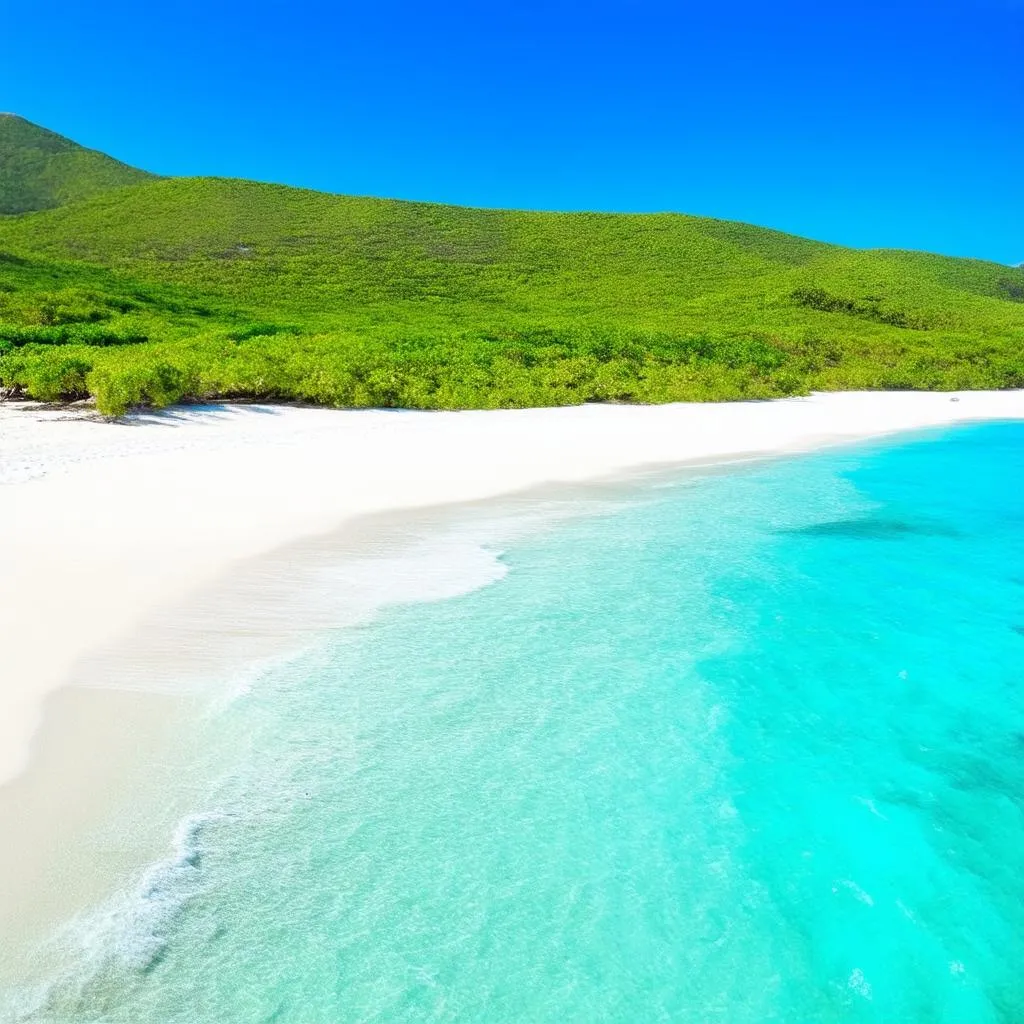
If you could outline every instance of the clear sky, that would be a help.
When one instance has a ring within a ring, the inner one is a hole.
[[[757,3],[741,0],[611,3],[520,0],[349,3],[320,0],[177,0],[155,4],[132,0],[0,0],[0,109],[14,112],[124,160],[161,173],[233,175],[343,192],[502,207],[636,211],[671,210],[744,220],[849,245],[918,248],[1016,263],[1024,259],[1024,0],[876,0]]]

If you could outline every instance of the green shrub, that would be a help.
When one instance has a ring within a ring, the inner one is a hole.
[[[29,397],[48,402],[63,400],[74,400],[89,397],[89,390],[85,379],[91,368],[90,363],[84,359],[66,356],[53,359],[44,359],[37,362],[33,370],[24,381],[24,388]]]
[[[41,213],[0,220],[0,289],[0,383],[32,393],[76,397],[84,384],[104,412],[211,397],[428,408],[486,408],[616,401],[653,402],[774,397],[817,389],[908,387],[1015,387],[1024,377],[1024,273],[1013,268],[917,253],[849,250],[739,224],[675,215],[555,214],[476,210],[335,196],[235,181],[191,179],[154,181]]]
[[[101,367],[95,368],[88,374],[87,383],[90,392],[95,397],[98,409],[106,415],[119,416],[131,408],[140,406],[165,407],[191,396],[190,377],[178,367],[162,361],[153,364],[123,368]]]

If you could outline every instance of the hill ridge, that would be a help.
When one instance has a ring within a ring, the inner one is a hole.
[[[1024,387],[1024,271],[1002,265],[904,250],[852,249],[743,223],[672,212],[636,214],[513,211],[335,194],[227,177],[143,178],[132,187],[111,187],[16,217],[0,217],[0,388],[45,399],[95,396],[104,412],[189,398],[228,397],[306,401],[329,405],[446,408],[571,404],[582,402],[751,399],[836,389]]]
[[[0,115],[0,215],[19,215],[56,207],[119,187],[157,179],[155,175],[124,163],[97,150],[90,149],[60,134],[28,120],[20,115],[8,112]]]

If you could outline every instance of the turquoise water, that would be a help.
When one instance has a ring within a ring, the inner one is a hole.
[[[182,827],[176,858],[154,868],[121,917],[97,915],[94,946],[28,1020],[71,1022],[647,1022],[1020,1022],[1024,1017],[1024,425],[994,425],[633,486],[584,516],[520,538],[503,551],[504,579],[450,600],[394,607],[268,673],[209,722],[211,744],[231,752],[203,807]]]

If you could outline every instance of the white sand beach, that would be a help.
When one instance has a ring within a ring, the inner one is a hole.
[[[0,686],[0,783],[24,769],[44,698],[67,682],[82,658],[117,641],[154,612],[231,572],[232,565],[369,514],[484,499],[547,483],[583,481],[643,467],[800,450],[842,441],[969,421],[1024,418],[1024,392],[960,393],[843,393],[772,402],[651,406],[595,406],[514,411],[435,413],[230,406],[178,409],[156,414],[139,414],[120,422],[99,422],[68,412],[0,405],[0,533],[5,539],[0,589],[0,617],[4,624],[3,682]]]
[[[111,787],[131,751],[160,742],[160,733],[143,722],[170,719],[166,672],[156,702],[144,713],[133,690],[146,690],[147,671],[108,676],[94,657],[127,646],[138,631],[259,559],[367,517],[492,498],[547,484],[597,480],[644,468],[792,452],[859,439],[970,421],[1024,419],[1024,391],[989,393],[848,393],[760,403],[595,406],[514,411],[433,413],[232,406],[176,409],[107,422],[80,412],[0,404],[0,534],[5,539],[0,586],[3,656],[0,672],[0,819],[0,829],[18,838],[0,858],[8,892],[0,892],[0,925],[49,904],[49,920],[58,920],[65,904],[90,900],[103,890],[49,885],[44,898],[32,888],[53,875],[45,860],[63,849],[63,877],[77,869],[68,858],[78,811],[89,804],[89,791]],[[107,697],[83,705],[75,696],[85,685]],[[173,660],[189,653],[164,646],[148,656]]]

